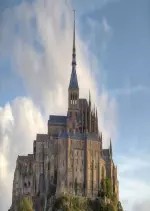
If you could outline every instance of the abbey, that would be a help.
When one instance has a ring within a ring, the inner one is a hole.
[[[74,194],[91,197],[97,197],[100,188],[101,180],[107,178],[111,179],[112,188],[112,192],[116,194],[117,198],[119,197],[117,173],[117,168],[113,161],[111,140],[109,149],[103,149],[102,146],[103,137],[99,130],[97,109],[92,109],[90,93],[89,94],[89,99],[79,99],[79,88],[76,69],[76,59],[75,36],[75,20],[74,23],[73,44],[72,65],[72,69],[70,81],[68,89],[68,110],[66,116],[49,115],[48,124],[48,134],[37,134],[36,139],[33,144],[33,153],[26,156],[18,156],[15,170],[13,183],[12,206],[15,206],[16,201],[29,194],[34,198],[36,196],[48,193],[51,187],[55,187],[55,195],[58,196],[62,193]]]

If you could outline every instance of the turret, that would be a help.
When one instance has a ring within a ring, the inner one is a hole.
[[[98,134],[98,119],[97,108],[96,109],[96,131]]]
[[[110,142],[109,151],[110,157],[112,160],[112,145],[111,140],[110,138]]]
[[[90,90],[89,93],[89,107],[88,116],[89,114],[88,120],[89,120],[88,124],[89,128],[88,126],[88,131],[91,132],[91,99]]]

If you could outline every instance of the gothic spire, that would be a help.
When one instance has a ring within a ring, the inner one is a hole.
[[[78,88],[78,83],[76,71],[76,52],[75,37],[75,9],[74,11],[74,23],[73,38],[73,45],[72,60],[72,71],[70,81],[69,88],[78,89],[79,87]]]
[[[110,145],[109,149],[111,158],[112,158],[112,147],[111,138],[110,141]]]
[[[76,52],[75,39],[75,9],[74,11],[74,24],[73,37],[73,47],[72,60],[72,66],[76,66]]]

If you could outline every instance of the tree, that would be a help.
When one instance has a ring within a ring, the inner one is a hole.
[[[91,199],[89,199],[88,203],[88,207],[89,207],[91,211],[105,211],[106,206],[104,200],[103,200],[99,198],[93,200]]]
[[[110,179],[106,179],[105,181],[106,191],[106,195],[110,200],[112,196],[112,189],[111,180]]]
[[[70,211],[69,205],[70,207],[69,202],[69,198],[67,196],[63,195],[64,196],[59,196],[61,197],[57,198],[53,206],[53,210],[52,208],[53,211],[61,210],[66,211]]]
[[[123,208],[120,201],[119,200],[117,207],[117,211],[123,211]]]
[[[107,204],[105,210],[106,211],[115,211],[115,210],[112,204]]]
[[[107,195],[106,183],[104,179],[102,180],[101,181],[101,188],[99,192],[99,196],[103,198]]]
[[[25,197],[21,202],[19,207],[19,211],[33,211],[33,203],[31,197]]]

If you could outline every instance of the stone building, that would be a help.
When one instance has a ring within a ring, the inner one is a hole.
[[[117,168],[113,161],[111,140],[109,149],[102,149],[102,143],[103,139],[102,135],[99,131],[98,120],[98,114],[96,109],[91,107],[91,98],[89,93],[89,99],[79,99],[79,88],[76,70],[76,59],[75,36],[75,24],[74,22],[73,44],[72,65],[72,69],[70,81],[68,89],[68,110],[66,116],[49,115],[48,124],[48,134],[38,134],[33,144],[33,154],[26,156],[18,156],[14,176],[13,187],[12,206],[15,206],[17,200],[19,200],[28,194],[35,198],[38,196],[43,196],[51,191],[57,196],[62,193],[67,193],[92,197],[96,197],[100,188],[101,180],[107,178],[111,179],[112,187],[112,191],[118,196],[118,191]]]

